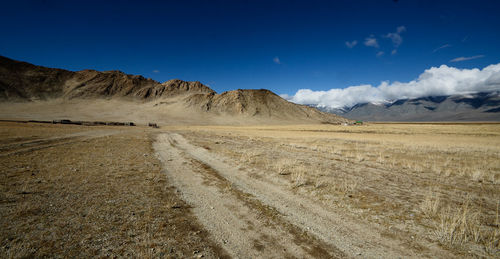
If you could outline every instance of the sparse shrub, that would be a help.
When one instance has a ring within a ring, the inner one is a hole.
[[[422,203],[420,205],[420,209],[423,214],[427,217],[432,218],[436,216],[439,211],[440,205],[440,198],[435,194],[434,194],[430,191],[429,191]]]
[[[439,213],[439,223],[435,232],[436,235],[441,243],[451,245],[461,245],[467,242],[472,241],[477,243],[481,241],[480,215],[478,211],[472,211],[469,204],[469,200],[468,198],[461,208],[455,209],[449,206]]]
[[[299,166],[294,166],[291,170],[291,177],[292,183],[294,187],[300,187],[308,184],[307,174],[308,168],[303,165],[297,165]]]
[[[256,158],[261,154],[260,152],[252,151],[246,151],[241,154],[240,161],[244,162],[245,163],[251,163],[255,162]]]
[[[353,180],[345,179],[339,179],[336,183],[334,187],[335,190],[344,194],[347,195],[355,193],[358,187],[358,182]]]
[[[279,175],[287,175],[291,174],[291,169],[294,165],[294,162],[290,159],[281,159],[277,161],[274,166],[275,171],[277,171]]]

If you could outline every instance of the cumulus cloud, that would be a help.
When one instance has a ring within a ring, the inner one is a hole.
[[[397,49],[395,49],[391,51],[391,55],[393,55],[397,54]]]
[[[465,94],[478,92],[500,90],[500,63],[488,66],[482,69],[460,69],[443,65],[439,67],[432,67],[426,70],[416,79],[409,82],[391,82],[386,81],[382,82],[377,86],[373,86],[368,84],[363,85],[351,86],[344,89],[333,89],[326,91],[313,91],[309,89],[300,89],[293,96],[283,95],[281,96],[290,101],[301,104],[312,104],[326,107],[339,108],[347,106],[349,107],[359,103],[376,102],[384,102],[407,98],[415,98],[429,96],[449,95],[458,94]]]
[[[458,62],[470,60],[476,59],[484,57],[484,55],[474,55],[476,56],[466,57],[458,57],[451,60],[449,61],[452,62]]]
[[[434,53],[442,49],[447,48],[453,46],[449,44],[445,44],[433,50],[433,54]]]
[[[284,99],[289,100],[293,97],[287,94],[280,94],[279,96]]]
[[[274,57],[273,60],[273,62],[277,64],[281,64],[281,62],[279,58],[280,57]]]
[[[352,48],[357,45],[358,41],[357,43],[357,40],[355,40],[351,42],[347,41],[345,43],[348,48]]]
[[[382,51],[378,51],[376,54],[377,57],[380,57],[384,55],[384,52]]]
[[[364,45],[371,47],[379,48],[379,45],[376,38],[373,36],[375,35],[371,35],[365,39]]]

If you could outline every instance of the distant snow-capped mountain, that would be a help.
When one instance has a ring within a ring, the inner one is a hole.
[[[335,108],[322,106],[310,105],[322,111],[337,114],[352,119],[370,121],[500,121],[500,91],[487,92],[463,95],[439,96],[432,96],[410,99],[400,99],[385,103],[360,103],[350,107]]]

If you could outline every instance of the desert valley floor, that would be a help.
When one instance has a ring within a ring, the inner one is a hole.
[[[357,257],[361,258],[458,257],[499,257],[500,224],[499,219],[500,187],[500,124],[370,124],[358,126],[315,125],[259,126],[165,126],[158,129],[145,127],[90,126],[7,122],[0,122],[0,257],[113,257],[117,256],[163,258],[228,258],[334,258]]]

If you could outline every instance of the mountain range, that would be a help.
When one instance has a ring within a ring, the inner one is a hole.
[[[378,103],[360,103],[350,107],[333,108],[325,106],[293,104],[266,89],[239,89],[218,94],[209,87],[199,82],[191,82],[175,79],[161,83],[139,75],[131,75],[115,70],[102,72],[94,70],[71,71],[34,65],[0,56],[0,119],[54,119],[58,118],[128,120],[143,122],[153,120],[170,124],[182,123],[193,124],[314,123],[349,123],[353,120],[376,121],[500,121],[500,91],[473,93],[465,95],[431,96],[409,99],[402,99]]]
[[[415,121],[419,122],[428,121],[500,121],[500,91],[493,91],[491,92],[484,92],[461,95],[435,96],[431,96],[409,99],[402,99],[381,103],[362,103],[349,107],[335,108],[323,107],[311,105],[323,111],[339,115],[347,118],[366,121]]]
[[[153,120],[169,124],[183,123],[192,124],[236,124],[315,123],[330,123],[334,124],[347,123],[351,121],[333,114],[322,112],[314,108],[289,102],[270,91],[265,89],[247,90],[240,89],[219,94],[207,86],[199,82],[191,82],[175,79],[162,83],[137,75],[129,75],[117,70],[100,72],[93,70],[71,71],[34,65],[0,56],[0,119],[55,119],[59,118],[97,120],[131,120],[142,122]]]

